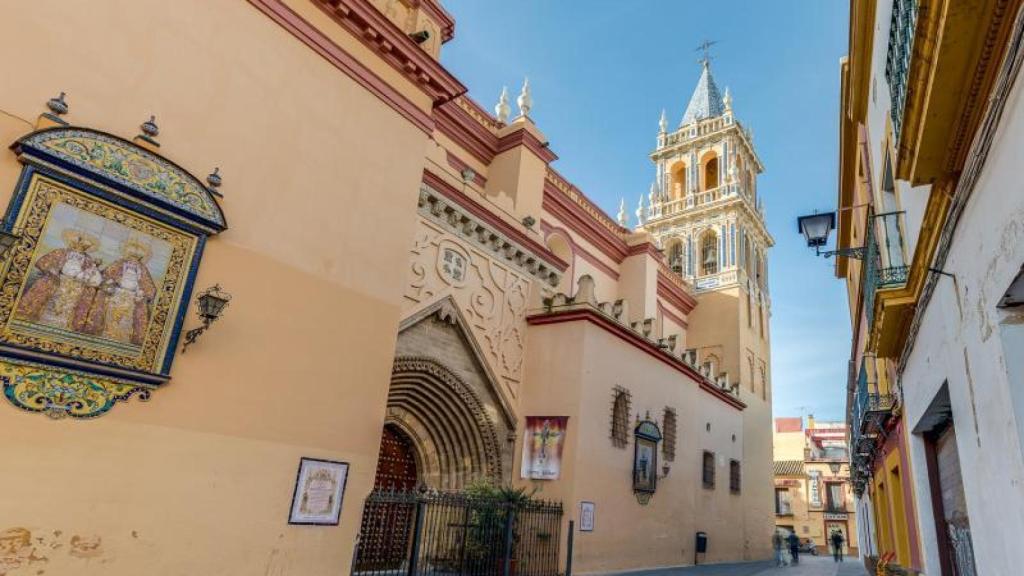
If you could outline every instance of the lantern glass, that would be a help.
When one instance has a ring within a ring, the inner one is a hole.
[[[829,213],[815,214],[804,216],[798,218],[798,229],[804,236],[809,247],[817,248],[827,244],[830,231],[835,228],[835,212],[827,212]]]
[[[200,316],[208,321],[212,321],[217,319],[230,300],[230,295],[220,291],[219,287],[215,286],[201,294],[198,298],[198,306]]]

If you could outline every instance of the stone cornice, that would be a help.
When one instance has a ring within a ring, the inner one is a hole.
[[[552,286],[557,286],[561,276],[568,265],[540,244],[514,228],[430,172],[425,170],[418,203],[420,215],[444,226],[452,232],[493,254],[496,258],[509,264]]]
[[[435,108],[434,113],[437,129],[481,162],[488,165],[492,162],[497,153],[498,143],[498,138],[493,128],[484,124],[481,118],[473,115],[466,105],[460,102],[464,98],[459,98]]]
[[[435,119],[438,130],[483,163],[490,164],[498,154],[523,145],[546,163],[551,163],[559,157],[548,147],[547,142],[542,142],[524,125],[511,124],[511,132],[499,137],[497,131],[507,126],[496,121],[476,103],[464,96],[438,107],[435,111]]]
[[[421,48],[410,37],[376,9],[368,0],[312,0],[318,7],[396,70],[429,95],[436,106],[449,101],[467,92],[467,88],[435,59]]]
[[[518,146],[523,146],[532,152],[545,162],[549,164],[559,157],[548,147],[548,143],[542,142],[531,132],[524,126],[521,127],[507,134],[499,139],[497,147],[497,154],[514,148]]]
[[[716,385],[697,371],[696,367],[690,365],[666,350],[659,347],[656,342],[649,341],[640,334],[618,322],[589,305],[573,305],[561,310],[554,310],[527,316],[527,325],[536,326],[566,322],[583,321],[591,323],[674,369],[690,379],[703,391],[708,393],[717,399],[738,410],[746,409],[746,404]]]
[[[284,4],[282,0],[248,0],[251,4],[322,57],[408,120],[418,128],[428,134],[434,130],[434,123],[429,113],[414,103],[407,97],[377,75],[365,65],[329,38],[315,26],[304,19]]]
[[[446,43],[454,37],[455,20],[440,4],[437,0],[420,0],[419,5],[439,26],[441,30],[441,37],[442,43]]]
[[[549,168],[545,180],[542,207],[556,217],[563,223],[590,243],[616,263],[620,263],[628,254],[628,247],[624,238],[630,232],[625,228],[619,226],[577,188],[568,182],[555,171]]]

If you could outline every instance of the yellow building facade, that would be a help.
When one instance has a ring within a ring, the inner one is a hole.
[[[832,533],[839,532],[843,538],[843,554],[850,556],[859,555],[857,520],[850,477],[849,458],[847,447],[847,429],[843,423],[816,422],[813,417],[808,417],[805,429],[802,418],[776,418],[774,432],[775,526],[783,535],[794,534],[804,543],[810,541],[818,554],[833,554]]]
[[[406,540],[371,539],[381,492],[419,487],[458,494],[482,482],[527,488],[559,510],[554,530],[515,533],[518,550],[543,550],[550,573],[563,569],[570,519],[575,523],[574,570],[592,572],[768,557],[771,531],[770,379],[765,251],[771,244],[752,201],[744,208],[757,244],[758,279],[732,292],[703,289],[670,263],[663,238],[648,219],[631,228],[604,213],[551,164],[558,158],[529,113],[534,103],[527,84],[514,100],[503,94],[493,114],[476,104],[438,58],[455,30],[455,19],[435,0],[187,0],[180,2],[22,3],[0,20],[0,43],[10,52],[0,93],[0,194],[6,204],[0,369],[5,398],[0,421],[8,449],[0,469],[7,495],[0,500],[0,565],[12,576],[37,573],[112,574],[318,574],[371,571],[367,550],[408,549]],[[742,181],[752,190],[760,167],[747,141],[742,174],[729,168],[730,151],[719,150],[722,174],[681,196],[693,198]],[[684,120],[677,133],[744,139],[736,128],[713,127],[731,104],[721,95],[704,113]],[[422,553],[422,571],[441,565],[440,556]],[[737,321],[724,329],[716,316],[727,309]],[[405,519],[390,534],[414,538]],[[707,536],[707,548],[697,552],[696,533]]]
[[[969,308],[984,316],[1002,314],[970,283],[994,275],[996,267],[959,273],[944,267],[956,225],[957,203],[963,204],[983,167],[1004,110],[1013,110],[1007,96],[1016,76],[1021,20],[1021,2],[857,1],[850,2],[849,56],[841,62],[838,246],[836,275],[847,284],[853,337],[847,392],[848,422],[851,428],[851,464],[860,528],[861,549],[871,569],[880,562],[920,574],[1011,573],[1014,562],[1000,550],[989,556],[986,570],[975,559],[964,493],[968,469],[982,467],[980,456],[969,466],[962,466],[962,456],[975,450],[963,435],[980,440],[974,388],[968,393],[971,365],[999,365],[1003,359],[992,354],[972,359],[966,345],[936,353],[933,342],[957,342],[969,329],[949,326],[941,329],[925,321],[933,291],[941,282],[955,282],[958,294],[942,308],[963,319]],[[1021,470],[1013,458],[994,467],[973,488],[981,493],[1010,491]],[[973,263],[1007,256],[990,245],[988,250],[976,247],[966,259]],[[947,377],[939,357],[963,360]],[[999,378],[994,376],[979,394],[998,394]],[[963,390],[955,407],[947,386]],[[994,415],[1010,400],[989,403]],[[975,420],[975,433],[965,432],[967,419]],[[980,541],[999,542],[1001,535],[989,535]],[[984,224],[965,234],[970,236],[991,226]]]

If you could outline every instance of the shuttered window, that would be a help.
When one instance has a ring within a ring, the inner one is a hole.
[[[714,488],[715,484],[715,456],[713,452],[707,451],[703,451],[703,458],[702,474],[703,486],[706,488]]]
[[[730,492],[736,494],[740,493],[741,489],[741,466],[739,461],[735,460],[730,460]]]

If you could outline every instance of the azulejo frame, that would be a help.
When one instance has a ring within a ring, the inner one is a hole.
[[[634,439],[635,443],[633,473],[633,490],[641,504],[646,504],[656,490],[658,473],[658,443],[662,440],[662,435],[657,424],[648,417],[638,423],[634,430]]]
[[[11,146],[24,167],[2,223],[3,229],[18,236],[0,275],[0,378],[6,399],[19,408],[56,417],[93,418],[106,412],[117,402],[137,394],[143,401],[168,379],[206,238],[226,229],[226,221],[211,191],[185,170],[158,155],[119,137],[85,128],[57,127],[30,133]]]

